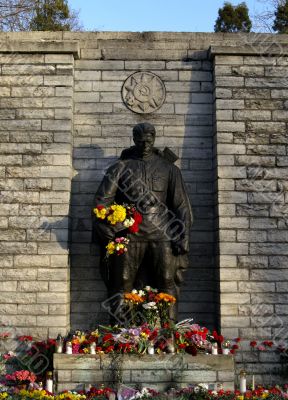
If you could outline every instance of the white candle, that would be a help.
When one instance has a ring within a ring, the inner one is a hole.
[[[241,371],[240,374],[240,392],[241,394],[245,394],[246,392],[246,375],[245,371]]]
[[[108,396],[108,400],[115,400],[116,398],[116,397],[115,393],[109,393]]]
[[[212,355],[217,355],[218,353],[218,347],[217,343],[212,343],[212,346],[211,351]]]
[[[72,343],[70,342],[66,342],[66,354],[72,354]]]
[[[62,353],[63,351],[63,345],[61,344],[56,344],[56,353]]]
[[[148,354],[150,355],[154,355],[155,353],[155,351],[154,346],[151,345],[147,347],[149,348],[146,350],[148,350]]]
[[[256,376],[252,375],[252,385],[251,386],[252,390],[255,390],[255,377]]]
[[[223,348],[222,350],[222,354],[225,355],[229,355],[230,351],[230,349],[228,348]]]
[[[53,377],[52,372],[47,372],[46,381],[45,390],[51,393],[53,393]]]
[[[96,354],[96,344],[94,341],[92,344],[91,342],[90,349],[90,354]]]

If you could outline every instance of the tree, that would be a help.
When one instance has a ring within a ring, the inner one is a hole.
[[[23,31],[46,30],[56,31],[71,30],[76,31],[82,29],[82,25],[79,21],[78,12],[70,9],[67,0],[0,0],[0,31]]]
[[[249,17],[249,11],[247,6],[245,2],[241,3],[234,7],[230,2],[225,2],[223,7],[218,10],[218,17],[215,24],[214,29],[215,32],[250,32],[252,25],[251,21]]]
[[[287,34],[288,32],[288,0],[286,0],[284,4],[278,4],[278,6],[276,10],[275,15],[274,23],[272,27],[273,31],[283,34]]]
[[[282,7],[286,4],[286,0],[256,0],[259,5],[259,9],[253,16],[253,26],[254,30],[261,32],[271,32],[269,33],[275,32],[273,28],[275,20],[275,13],[277,13],[278,7]]]

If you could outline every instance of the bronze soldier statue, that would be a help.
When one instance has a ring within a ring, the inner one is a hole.
[[[135,146],[123,150],[119,160],[108,169],[96,193],[94,207],[101,205],[108,206],[114,202],[118,204],[134,204],[142,215],[143,219],[138,232],[126,235],[130,240],[127,253],[120,256],[115,255],[105,258],[105,245],[117,235],[119,227],[110,225],[94,217],[93,230],[94,241],[101,244],[101,273],[108,290],[108,296],[112,297],[119,293],[128,292],[135,288],[143,288],[146,284],[179,298],[179,286],[183,279],[182,273],[188,267],[189,233],[192,222],[192,213],[190,204],[179,168],[172,163],[178,158],[168,148],[162,152],[154,146],[156,132],[154,126],[149,123],[139,123],[133,129],[133,139]],[[177,320],[177,306],[171,308],[171,319]]]

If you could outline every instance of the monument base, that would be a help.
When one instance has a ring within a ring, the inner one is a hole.
[[[148,387],[160,391],[164,391],[172,387],[177,388],[187,387],[191,384],[205,383],[209,384],[209,388],[214,389],[215,385],[221,384],[225,390],[234,390],[235,371],[234,366],[234,359],[232,356],[199,354],[195,356],[183,354],[140,355],[116,354],[111,354],[96,355],[76,354],[72,355],[60,354],[54,354],[54,368],[57,385],[57,391],[66,390],[82,390],[90,384],[103,384],[114,388],[121,383],[133,387]]]

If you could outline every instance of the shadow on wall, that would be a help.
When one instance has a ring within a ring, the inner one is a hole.
[[[212,62],[208,58],[207,51],[194,51],[187,62],[183,61],[183,70],[179,71],[180,91],[175,99],[175,112],[184,115],[184,127],[182,148],[179,148],[180,166],[186,183],[193,210],[194,220],[191,233],[190,254],[190,268],[187,273],[181,293],[180,304],[180,318],[193,317],[195,322],[213,329],[218,326],[218,310],[219,296],[217,282],[218,276],[215,258],[215,207],[213,153],[213,89]]]
[[[116,155],[104,157],[104,152],[98,145],[92,146],[82,146],[74,148],[73,155],[73,163],[75,174],[72,181],[70,214],[71,224],[70,256],[71,286],[71,329],[92,329],[99,323],[103,324],[108,323],[108,316],[104,310],[101,310],[101,304],[107,297],[105,286],[101,278],[99,268],[99,247],[92,242],[92,226],[91,211],[93,207],[93,201],[95,193],[101,181],[105,171],[117,159]]]

